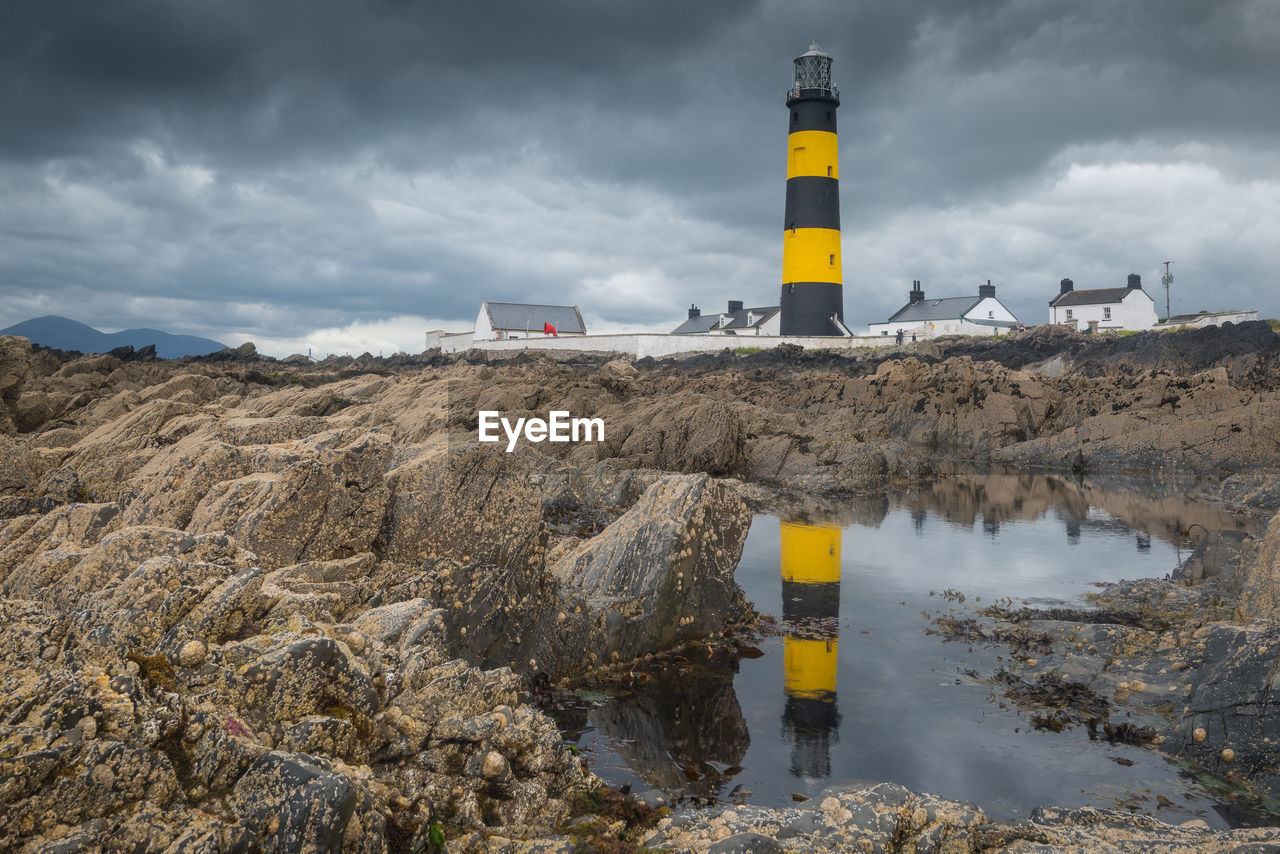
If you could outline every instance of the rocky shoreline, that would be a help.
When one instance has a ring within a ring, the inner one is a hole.
[[[992,824],[978,809],[881,783],[835,789],[802,810],[725,807],[666,815],[608,792],[526,698],[529,687],[562,683],[730,630],[752,612],[732,578],[754,510],[773,502],[837,502],[897,483],[931,483],[945,458],[1082,471],[1204,475],[1219,501],[1269,514],[1280,506],[1280,339],[1263,323],[1097,340],[1050,328],[1005,341],[946,339],[890,350],[841,354],[787,350],[630,362],[580,354],[269,360],[246,347],[196,359],[157,361],[150,354],[66,355],[0,337],[0,849],[26,851],[428,851],[637,850],[1189,850],[1280,850],[1280,828],[1216,832],[1100,810],[1041,810],[1026,824]],[[1005,643],[1014,628],[1042,645],[1002,676],[1010,691],[1051,678],[1081,684],[1111,703],[1180,705],[1159,748],[1270,799],[1280,783],[1273,696],[1280,532],[1274,522],[1260,538],[1209,536],[1178,578],[1107,590],[1103,604],[1134,619],[1091,624],[1080,614],[989,613],[964,625],[974,636]],[[605,422],[601,443],[523,444],[513,453],[476,441],[479,410],[531,418],[558,409]]]

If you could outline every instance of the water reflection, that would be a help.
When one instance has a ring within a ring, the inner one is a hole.
[[[784,735],[791,744],[791,773],[799,778],[824,779],[831,776],[831,744],[838,739],[839,717],[836,689],[839,659],[839,618],[842,530],[836,526],[784,521],[780,523],[780,558],[784,637],[784,691],[786,702],[783,717]]]
[[[739,661],[724,648],[693,647],[675,665],[636,671],[614,689],[608,703],[593,702],[593,692],[586,692],[584,704],[551,710],[565,735],[578,742],[586,732],[605,741],[644,787],[658,787],[704,797],[720,793],[738,769],[750,745],[750,736],[734,687]]]
[[[1185,543],[1189,531],[1244,530],[1252,524],[1219,505],[1187,500],[1188,483],[1156,482],[1120,477],[1089,477],[1019,472],[945,478],[924,488],[902,494],[902,504],[910,510],[915,533],[924,537],[930,513],[949,523],[981,528],[985,534],[996,537],[1003,523],[1036,520],[1052,514],[1062,521],[1069,544],[1079,544],[1083,531],[1136,532],[1138,551],[1148,551],[1152,535],[1176,546]],[[860,507],[857,515],[865,515],[865,508]]]
[[[1023,714],[994,701],[987,686],[967,675],[999,668],[1004,648],[941,643],[923,632],[928,617],[958,605],[936,593],[953,589],[969,598],[957,607],[971,610],[1001,599],[1076,604],[1093,582],[1164,575],[1177,566],[1190,531],[1256,529],[1256,524],[1232,516],[1218,506],[1189,500],[1165,484],[1019,473],[953,478],[898,495],[859,497],[834,507],[815,503],[777,517],[756,516],[735,577],[760,612],[781,617],[782,637],[764,637],[753,657],[724,658],[723,650],[688,659],[625,686],[601,686],[611,696],[590,701],[566,731],[610,783],[658,786],[680,793],[785,806],[798,794],[812,797],[830,783],[860,779],[889,780],[951,798],[976,801],[998,819],[1025,817],[1036,804],[1122,806],[1177,821],[1197,817],[1220,827],[1219,802],[1149,749],[1091,743],[1082,730],[1051,734],[1033,730]]]

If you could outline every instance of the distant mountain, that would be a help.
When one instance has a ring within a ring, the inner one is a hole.
[[[193,355],[203,355],[224,349],[226,345],[210,339],[187,335],[177,335],[159,330],[146,328],[129,329],[114,333],[105,333],[77,321],[53,314],[24,321],[1,330],[0,334],[21,336],[46,347],[90,353],[105,353],[126,345],[137,349],[154,344],[158,357],[167,359]]]

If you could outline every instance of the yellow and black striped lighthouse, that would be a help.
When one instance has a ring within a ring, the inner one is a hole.
[[[832,57],[814,42],[805,53],[795,59],[795,77],[787,98],[789,123],[780,332],[784,335],[848,335],[843,323],[843,306],[836,113],[840,97],[831,77]]]

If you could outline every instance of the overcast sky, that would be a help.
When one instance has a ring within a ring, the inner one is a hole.
[[[975,0],[963,3],[700,0],[485,2],[186,0],[87,2],[8,0],[0,21],[0,327],[41,314],[63,314],[106,330],[145,325],[237,343],[253,339],[267,353],[421,350],[425,328],[469,329],[481,299],[578,304],[592,330],[673,329],[692,301],[711,311],[730,299],[776,305],[780,283],[788,89],[793,59],[816,38],[832,56],[843,103],[838,114],[846,319],[856,331],[898,309],[915,278],[929,296],[967,296],[989,278],[1020,320],[1042,322],[1062,276],[1084,288],[1118,286],[1134,271],[1164,314],[1161,261],[1174,261],[1173,312],[1251,307],[1280,317],[1280,133],[1280,3],[1270,0]]]

